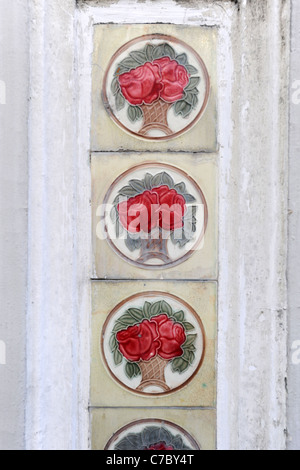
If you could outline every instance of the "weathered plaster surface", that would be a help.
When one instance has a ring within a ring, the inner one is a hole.
[[[286,253],[287,231],[286,221],[287,207],[287,155],[288,121],[287,106],[289,19],[289,2],[269,1],[243,1],[232,25],[232,50],[234,65],[232,77],[231,147],[222,155],[220,191],[221,216],[220,225],[220,282],[219,377],[220,373],[218,412],[220,417],[219,440],[222,448],[247,449],[285,449],[285,420],[286,339]],[[220,434],[227,421],[228,433]]]
[[[88,417],[90,282],[90,187],[89,144],[92,25],[97,22],[169,22],[199,25],[218,25],[220,34],[219,48],[220,242],[218,392],[218,449],[285,449],[286,409],[286,292],[287,134],[289,1],[279,0],[227,2],[199,1],[197,10],[195,3],[146,1],[143,5],[135,0],[122,0],[117,4],[103,1],[104,6],[86,6],[75,13],[75,0],[30,0],[30,80],[29,157],[29,214],[26,409],[26,448],[31,449],[79,449],[89,447]],[[24,272],[20,261],[26,250],[20,237],[14,247],[15,258],[2,250],[6,267],[9,258],[15,261],[4,278],[6,292],[4,313],[14,324],[15,349],[14,376],[15,403],[10,440],[17,447],[22,447],[22,395],[24,359]],[[18,200],[26,191],[27,174],[20,163],[27,150],[23,134],[26,104],[13,92],[15,109],[9,123],[16,125],[16,115],[22,122],[22,130],[13,128],[2,152],[11,156],[20,144],[13,183],[17,182],[16,207],[22,208],[16,233],[23,231],[25,210]],[[17,28],[24,33],[16,48],[12,38],[13,52],[26,49],[26,21]],[[13,159],[1,161],[1,177],[11,171]],[[3,32],[12,31],[7,11],[2,17]],[[21,11],[19,2],[9,2],[15,16]],[[12,272],[19,283],[17,295],[13,295]],[[29,63],[25,59],[21,68],[26,71]]]
[[[289,305],[289,336],[288,340],[289,354],[288,395],[288,449],[293,450],[300,450],[300,428],[299,424],[300,408],[300,399],[299,395],[300,387],[300,277],[299,269],[300,229],[300,162],[299,156],[300,144],[299,122],[300,124],[300,102],[299,98],[300,82],[300,63],[299,59],[300,49],[300,6],[299,1],[293,0],[292,5],[292,24],[291,47],[290,102],[290,164],[289,173],[290,177],[289,186],[289,256],[288,279]]]
[[[88,158],[79,152],[77,136],[77,97],[80,92],[76,86],[76,76],[74,71],[76,38],[74,32],[75,0],[60,1],[32,0],[30,4],[30,33],[31,45],[30,64],[31,76],[30,89],[31,95],[29,129],[29,243],[27,337],[27,369],[26,448],[35,450],[78,449],[88,446],[87,415],[87,404],[82,397],[81,387],[89,387],[84,371],[88,369],[88,361],[83,352],[88,342],[88,330],[82,333],[82,321],[88,322],[90,310],[88,293],[89,273],[86,267],[90,265],[89,254],[89,195],[80,177],[88,166]]]

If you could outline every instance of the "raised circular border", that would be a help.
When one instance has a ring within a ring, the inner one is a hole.
[[[211,85],[210,83],[210,79],[207,68],[203,60],[193,48],[184,42],[172,36],[160,34],[151,34],[140,36],[128,42],[119,48],[114,54],[110,60],[104,76],[102,90],[102,99],[106,110],[108,114],[117,125],[125,132],[139,139],[147,141],[164,141],[171,140],[189,131],[200,119],[203,115],[205,111],[209,101]],[[205,78],[206,84],[206,88],[203,105],[195,118],[185,127],[181,130],[176,132],[170,136],[152,137],[144,137],[137,133],[129,129],[116,117],[111,108],[107,94],[107,79],[109,71],[118,56],[131,46],[143,40],[150,40],[152,39],[160,39],[179,44],[191,52],[198,60],[202,68]]]
[[[155,166],[168,168],[180,174],[185,178],[187,178],[200,194],[202,202],[204,206],[204,224],[203,229],[199,238],[195,243],[192,249],[191,249],[181,257],[171,262],[160,265],[149,265],[143,264],[129,258],[122,252],[117,247],[110,238],[108,229],[105,222],[104,230],[107,237],[106,239],[113,250],[116,253],[124,260],[137,267],[148,270],[159,270],[172,268],[182,263],[192,256],[192,255],[203,239],[208,225],[208,207],[206,199],[203,192],[198,184],[189,174],[173,165],[157,162],[147,162],[133,166],[124,172],[116,178],[109,188],[104,198],[103,204],[106,205],[115,185],[127,175],[136,170],[144,167]]]
[[[150,418],[148,419],[143,419],[132,422],[126,425],[121,428],[113,435],[105,446],[104,450],[109,450],[110,446],[116,443],[120,435],[124,432],[128,430],[137,425],[143,424],[147,425],[156,424],[156,423],[161,425],[165,424],[165,425],[169,426],[182,434],[192,445],[196,451],[201,450],[200,446],[195,439],[195,438],[190,435],[185,429],[178,425],[169,421],[161,419]]]
[[[155,398],[170,395],[188,386],[197,374],[202,366],[205,357],[206,349],[206,335],[204,326],[200,317],[195,310],[187,302],[172,294],[161,291],[149,291],[141,293],[135,294],[121,301],[108,315],[102,328],[100,345],[101,355],[106,368],[109,373],[117,383],[131,393],[141,396]],[[188,309],[192,313],[202,332],[203,340],[203,349],[200,361],[193,374],[183,383],[179,386],[169,391],[170,392],[154,393],[140,392],[129,387],[122,382],[113,372],[109,366],[106,357],[104,349],[104,338],[108,324],[117,311],[126,303],[139,297],[146,298],[150,298],[154,296],[161,296],[170,298],[178,302]]]

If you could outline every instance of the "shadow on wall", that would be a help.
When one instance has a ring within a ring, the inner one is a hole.
[[[6,345],[4,341],[0,340],[0,365],[5,365],[6,363]]]
[[[0,80],[0,104],[5,105],[6,103],[6,85],[4,81]]]

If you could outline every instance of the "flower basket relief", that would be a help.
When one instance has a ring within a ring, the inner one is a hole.
[[[174,434],[162,425],[160,426],[152,426],[154,425],[145,427],[141,432],[130,433],[123,438],[116,444],[115,449],[120,451],[137,450],[163,451],[186,450],[193,450],[183,442],[185,441],[180,434]]]
[[[166,263],[172,262],[168,249],[168,242],[170,241],[181,249],[194,238],[197,224],[196,213],[195,197],[187,191],[186,185],[183,181],[176,185],[171,175],[164,171],[156,174],[147,173],[142,180],[132,179],[127,185],[120,189],[114,201],[110,217],[116,226],[116,237],[120,236],[125,229],[126,233],[125,244],[130,253],[140,249],[139,263],[144,263],[152,259],[156,259]]]
[[[173,108],[175,116],[189,117],[192,111],[197,107],[199,91],[197,87],[201,79],[196,68],[188,63],[188,56],[185,52],[178,54],[170,44],[166,42],[156,45],[149,43],[142,49],[130,52],[128,56],[119,63],[115,71],[111,85],[111,89],[115,99],[115,105],[117,112],[127,106],[127,117],[132,124],[142,119],[141,127],[138,134],[145,137],[150,131],[157,130],[168,136],[174,135],[174,131],[168,125],[168,111]]]
[[[145,302],[142,308],[128,308],[126,312],[116,320],[109,342],[115,365],[118,366],[125,362],[125,374],[130,379],[141,376],[141,382],[136,390],[142,392],[153,386],[166,393],[171,390],[166,381],[165,374],[166,367],[171,364],[172,372],[181,374],[188,370],[195,360],[195,342],[198,334],[189,334],[195,329],[194,325],[186,320],[184,311],[174,311],[165,300],[153,302]]]

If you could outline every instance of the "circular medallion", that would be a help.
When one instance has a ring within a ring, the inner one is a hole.
[[[119,384],[132,392],[146,396],[159,396],[169,394],[181,389],[192,380],[199,370],[203,362],[205,353],[205,334],[202,322],[198,314],[186,302],[175,296],[165,292],[147,292],[134,295],[117,305],[109,315],[104,325],[101,337],[101,351],[104,363],[112,376]]]
[[[154,34],[139,37],[127,43],[118,50],[111,59],[105,74],[102,93],[104,105],[110,116],[120,128],[138,138],[153,141],[169,140],[183,134],[196,124],[205,111],[208,102],[210,90],[210,81],[206,66],[198,54],[192,47],[178,39],[168,35]]]
[[[121,451],[136,450],[166,451],[185,450],[200,450],[200,447],[194,438],[185,430],[176,424],[166,421],[158,419],[145,419],[131,423],[117,431],[107,444],[105,450]]]
[[[170,165],[159,163],[146,163],[131,168],[117,178],[108,190],[104,202],[104,222],[105,238],[116,253],[123,258],[138,267],[145,269],[160,269],[169,268],[181,263],[191,256],[195,250],[201,250],[208,219],[208,207],[203,193],[198,185],[188,174],[177,168]]]

